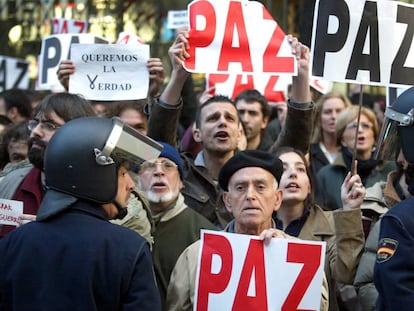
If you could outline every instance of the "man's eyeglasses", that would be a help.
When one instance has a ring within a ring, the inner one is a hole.
[[[170,172],[174,169],[177,168],[177,164],[169,160],[162,160],[161,162],[147,161],[143,162],[140,167],[140,171],[143,172],[154,172],[156,169],[157,165],[161,165],[162,170],[166,172]]]
[[[372,129],[373,127],[372,123],[360,122],[360,127],[362,127],[362,129],[367,130]],[[356,129],[358,127],[358,123],[356,122],[352,122],[354,123],[349,123],[346,127],[346,129]]]
[[[28,129],[31,131],[38,125],[40,124],[41,129],[45,131],[52,132],[56,130],[62,126],[57,124],[51,120],[38,121],[38,120],[33,119],[28,121]]]

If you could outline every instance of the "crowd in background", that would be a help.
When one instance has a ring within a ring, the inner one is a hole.
[[[405,163],[400,157],[390,162],[375,159],[374,155],[385,108],[384,97],[364,94],[361,112],[358,105],[360,94],[343,94],[335,92],[320,94],[309,87],[309,49],[290,36],[290,42],[298,60],[298,76],[293,78],[288,100],[270,105],[262,93],[252,89],[244,90],[233,99],[218,94],[212,95],[213,89],[207,89],[201,95],[194,92],[191,75],[181,66],[187,54],[185,33],[180,33],[168,51],[173,67],[168,84],[162,85],[166,74],[161,59],[151,58],[147,65],[150,76],[150,91],[147,99],[131,101],[89,102],[77,95],[65,93],[36,94],[32,91],[12,89],[0,92],[0,198],[24,201],[24,211],[20,220],[22,225],[34,220],[48,186],[44,173],[44,153],[50,139],[66,123],[73,119],[96,116],[103,118],[119,117],[123,122],[143,135],[147,135],[162,144],[164,148],[156,162],[130,163],[129,172],[136,184],[130,194],[126,217],[110,222],[129,228],[144,237],[151,249],[156,281],[163,310],[192,310],[193,297],[183,297],[181,286],[186,273],[192,269],[188,247],[198,240],[200,228],[241,233],[250,233],[241,229],[236,210],[231,209],[223,194],[232,191],[222,188],[232,184],[221,175],[224,166],[240,153],[241,161],[247,161],[244,157],[245,150],[256,150],[264,154],[251,154],[258,159],[266,154],[280,159],[283,170],[276,180],[282,193],[281,200],[266,221],[270,228],[301,239],[328,242],[325,269],[329,300],[329,310],[374,310],[377,297],[372,275],[375,264],[366,258],[364,249],[375,252],[378,236],[368,238],[378,227],[377,221],[395,203],[409,196],[406,185],[402,179]],[[68,59],[61,63],[58,72],[59,81],[67,88],[70,74],[76,70]],[[0,240],[16,229],[12,226],[0,225]],[[277,175],[261,161],[258,165]]]

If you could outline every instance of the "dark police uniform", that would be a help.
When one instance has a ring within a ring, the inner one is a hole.
[[[381,223],[380,236],[374,273],[374,281],[379,293],[379,297],[377,303],[378,310],[396,310],[400,311],[409,310],[414,310],[414,196],[401,202],[392,207],[383,217]]]
[[[96,204],[78,201],[69,209],[43,221],[35,221],[16,229],[0,241],[0,310],[54,310],[82,311],[105,310],[141,310],[152,311],[161,310],[160,298],[155,283],[151,257],[148,244],[141,236],[129,229],[109,223],[102,207]]]

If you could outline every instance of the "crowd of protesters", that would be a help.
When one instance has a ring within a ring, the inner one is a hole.
[[[379,220],[395,203],[410,197],[405,177],[412,166],[401,155],[393,161],[376,160],[374,153],[382,122],[373,105],[365,105],[360,109],[344,94],[333,92],[316,97],[309,87],[309,49],[292,36],[287,37],[298,64],[298,75],[293,77],[289,96],[279,121],[277,135],[270,135],[266,128],[272,123],[272,108],[263,94],[253,89],[244,90],[233,99],[223,95],[204,93],[196,104],[196,111],[183,122],[181,116],[187,105],[194,107],[196,96],[188,96],[192,76],[181,64],[188,56],[188,32],[180,31],[168,51],[172,69],[167,84],[163,85],[166,73],[160,58],[150,58],[146,66],[151,77],[147,100],[108,102],[93,102],[68,92],[47,94],[36,106],[24,90],[8,90],[0,93],[0,199],[23,201],[23,213],[19,218],[19,227],[0,225],[0,309],[115,310],[193,310],[195,275],[201,228],[260,236],[267,243],[272,237],[291,238],[327,242],[321,303],[321,310],[375,310],[378,293],[374,285],[373,274],[379,234]],[[90,128],[94,124],[105,132],[111,125],[117,117],[127,126],[159,142],[163,148],[157,160],[140,163],[117,158],[114,177],[92,162],[66,173],[65,161],[80,163],[88,157],[85,152],[104,147],[98,131]],[[60,63],[57,75],[66,90],[76,69],[70,59]],[[255,214],[245,216],[243,207],[247,203],[258,207]],[[102,180],[90,179],[91,187],[85,186],[90,175],[102,176]],[[110,197],[101,198],[106,191]],[[262,190],[256,191],[258,182]]]

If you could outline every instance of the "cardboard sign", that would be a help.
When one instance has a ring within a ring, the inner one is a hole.
[[[88,27],[88,23],[85,21],[81,20],[77,20],[60,18],[56,18],[52,20],[53,27],[52,32],[52,34],[58,34],[71,33],[76,34],[83,33],[87,33]]]
[[[167,28],[170,29],[175,29],[188,26],[188,14],[186,10],[170,10],[172,11],[168,11],[167,22]]]
[[[321,297],[325,255],[325,242],[281,239],[272,239],[271,243],[267,246],[255,236],[244,235],[221,232],[202,230],[200,253],[198,263],[194,303],[196,311],[216,310],[319,310]]]
[[[18,217],[22,215],[23,213],[23,202],[19,201],[12,200],[0,199],[0,224],[5,225],[19,226],[18,220]]]
[[[149,73],[146,66],[147,61],[149,57],[149,46],[141,44],[110,44],[106,45],[86,44],[73,44],[71,50],[71,58],[76,68],[75,73],[70,76],[69,87],[69,92],[74,93],[81,94],[86,98],[90,100],[127,100],[142,99],[147,97],[149,85]]]
[[[108,43],[108,41],[100,37],[95,36],[91,34],[61,34],[57,35],[46,36],[42,41],[41,52],[39,58],[39,68],[38,79],[36,89],[59,91],[65,91],[59,81],[56,73],[59,65],[62,60],[70,59],[70,46],[75,43]]]
[[[0,92],[5,90],[14,88],[25,89],[29,89],[29,62],[23,59],[13,58],[12,57],[0,56]]]
[[[392,86],[396,87],[403,85],[409,86],[414,85],[414,51],[413,47],[414,29],[414,6],[405,3],[393,1],[373,0],[366,1],[356,0],[317,0],[315,8],[312,42],[312,72],[313,76],[339,82],[358,82],[362,84]]]
[[[297,67],[295,58],[291,52],[291,47],[286,38],[285,33],[260,2],[256,1],[234,0],[229,1],[217,0],[197,0],[190,3],[188,7],[189,23],[189,51],[190,57],[185,60],[184,66],[189,72],[210,73],[264,73],[296,75]]]

